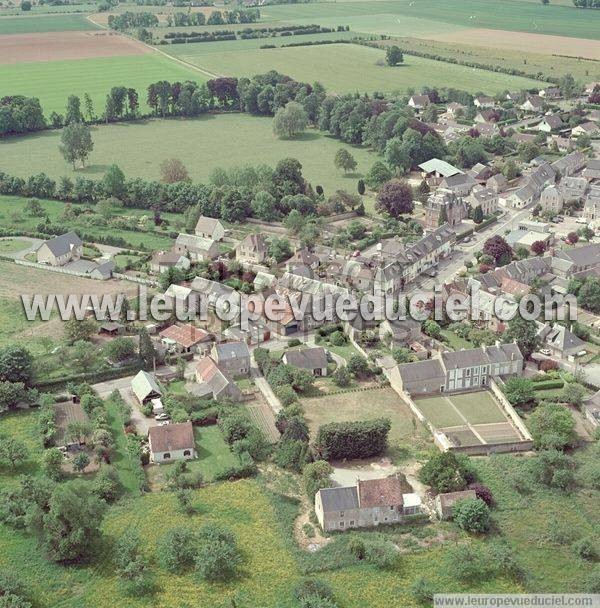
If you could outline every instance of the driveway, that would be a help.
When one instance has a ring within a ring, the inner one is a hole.
[[[268,382],[261,373],[252,356],[251,365],[251,375],[254,381],[255,385],[260,391],[267,402],[275,414],[277,414],[283,409],[281,403],[274,393]]]
[[[0,237],[0,240],[21,240],[31,244],[26,247],[26,248],[19,251],[13,252],[3,252],[3,256],[9,258],[16,260],[25,260],[26,256],[31,253],[35,253],[39,248],[44,241],[40,239],[28,237]]]

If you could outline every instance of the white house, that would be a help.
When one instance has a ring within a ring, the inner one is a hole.
[[[54,266],[63,266],[67,263],[81,259],[83,249],[83,243],[79,236],[74,232],[69,232],[46,241],[41,245],[37,251],[37,262]]]
[[[195,229],[195,235],[216,241],[222,240],[225,235],[225,229],[219,220],[205,216],[201,216],[198,220]]]
[[[188,460],[196,457],[196,452],[192,422],[188,421],[187,422],[151,427],[148,433],[150,453],[151,461],[158,464],[183,459]]]

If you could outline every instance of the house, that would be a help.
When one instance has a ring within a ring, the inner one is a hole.
[[[600,82],[592,82],[588,84],[587,83],[585,90],[585,94],[589,95],[593,93],[597,90],[600,89]]]
[[[435,501],[435,506],[437,514],[443,520],[447,520],[452,518],[452,509],[454,504],[460,500],[471,499],[477,499],[476,492],[473,490],[464,490],[448,493],[441,493],[436,496]]]
[[[556,215],[562,211],[564,200],[561,190],[556,185],[552,185],[547,187],[543,190],[539,201],[541,206],[542,212]]]
[[[562,250],[556,254],[556,257],[560,259],[566,260],[572,264],[570,271],[572,274],[598,267],[600,264],[600,244],[591,244],[586,246],[570,248],[566,250]]]
[[[555,134],[551,136],[552,142],[556,144],[556,146],[560,152],[568,152],[572,151],[573,147],[573,141],[568,137],[564,137]]]
[[[211,353],[212,357],[220,369],[230,374],[234,377],[241,376],[248,376],[250,373],[250,352],[246,343],[241,342],[231,342],[220,344],[214,344]]]
[[[364,480],[358,480],[355,486],[327,488],[320,489],[315,496],[315,513],[321,527],[324,532],[365,527],[375,527],[381,524],[401,523],[408,520],[412,516],[422,513],[420,497],[412,492],[412,488],[402,476],[398,475],[382,479]]]
[[[542,111],[544,107],[544,99],[537,95],[530,95],[520,107],[524,111],[533,113]]]
[[[529,183],[525,183],[523,186],[513,191],[507,196],[506,201],[507,206],[517,209],[523,208],[533,203],[536,198],[537,193],[535,188]]]
[[[301,268],[315,270],[320,266],[320,257],[306,247],[297,250],[285,263],[286,270],[290,272],[297,268]]]
[[[63,266],[67,263],[81,259],[83,251],[83,243],[79,236],[74,232],[69,232],[46,241],[44,241],[37,251],[37,263],[46,264],[53,266]]]
[[[150,428],[148,433],[150,456],[150,460],[157,464],[179,460],[188,460],[196,457],[196,453],[193,427],[191,421],[183,423],[174,423],[162,426],[155,426]]]
[[[582,201],[588,189],[588,181],[583,177],[574,177],[571,176],[563,178],[560,185],[565,201]]]
[[[591,221],[600,220],[600,188],[592,188],[586,199],[584,203],[583,216],[586,220]]]
[[[475,98],[473,102],[476,107],[481,108],[490,107],[494,107],[496,104],[494,99],[490,97],[481,95]]]
[[[557,160],[552,163],[552,167],[556,173],[558,173],[563,177],[572,175],[583,169],[586,165],[586,157],[581,151],[574,151]]]
[[[498,114],[495,110],[490,108],[491,109],[484,109],[479,111],[474,118],[474,122],[478,124],[485,124],[494,123],[498,121]]]
[[[588,113],[587,118],[591,121],[600,122],[600,110],[596,109],[592,110]]]
[[[431,102],[428,95],[414,95],[409,98],[408,105],[417,110],[421,110],[428,106]]]
[[[401,320],[383,320],[379,326],[379,335],[381,340],[390,343],[390,347],[407,346],[415,342],[419,342],[423,337],[421,330],[421,323],[411,318]]]
[[[72,424],[89,424],[89,417],[79,402],[75,403],[72,400],[54,404],[54,421],[56,429],[54,440],[56,447],[67,449],[85,444],[85,437],[74,437],[69,430]]]
[[[236,259],[242,263],[255,264],[260,265],[264,263],[268,254],[268,246],[266,237],[260,233],[251,233],[246,236],[239,244],[236,249]]]
[[[177,237],[173,251],[183,256],[189,257],[193,262],[212,260],[219,256],[219,247],[215,240],[201,236],[180,233]]]
[[[493,173],[493,169],[487,165],[480,163],[476,163],[472,168],[468,170],[468,173],[480,184],[484,185],[488,179],[492,177]]]
[[[446,110],[447,114],[453,117],[453,118],[457,118],[463,116],[465,111],[465,106],[457,102],[452,102],[448,104]]]
[[[123,334],[125,331],[125,326],[121,323],[116,322],[112,321],[103,321],[99,326],[98,333],[113,336],[117,336]]]
[[[209,397],[216,400],[227,400],[235,402],[239,402],[243,399],[243,395],[240,389],[227,373],[220,368],[211,357],[207,356],[200,360],[196,367],[195,375],[197,384],[188,388],[189,392],[200,397]]]
[[[573,358],[579,354],[585,353],[587,344],[566,327],[559,324],[552,325],[539,323],[540,328],[537,335],[542,342],[545,348],[549,349],[553,356],[568,360]]]
[[[94,268],[90,269],[89,274],[90,278],[98,280],[107,280],[112,278],[115,267],[114,262],[110,261],[106,261],[96,265]]]
[[[201,216],[198,220],[194,231],[197,236],[216,241],[221,241],[225,235],[225,229],[219,220],[205,216]]]
[[[144,405],[154,399],[160,399],[162,393],[155,379],[154,375],[142,370],[131,380],[131,389],[138,401],[140,405]]]
[[[294,367],[310,371],[313,375],[318,377],[327,375],[327,357],[325,349],[321,347],[308,348],[289,350],[283,355],[283,362]]]
[[[600,426],[600,391],[599,390],[583,403],[584,412],[587,418],[594,427]]]
[[[465,200],[466,203],[473,209],[480,207],[484,216],[489,216],[497,211],[499,198],[498,193],[494,190],[487,187],[477,186]]]
[[[539,91],[539,96],[546,100],[552,100],[561,99],[562,95],[560,88],[556,87],[548,87],[550,88],[543,89]]]
[[[505,190],[508,184],[508,180],[506,178],[501,172],[497,174],[492,176],[486,181],[486,186],[491,189],[498,193],[499,193]]]
[[[440,182],[439,187],[446,190],[449,190],[460,197],[468,195],[477,184],[476,180],[468,173],[459,173],[452,176],[444,177]]]
[[[598,159],[592,159],[588,160],[587,165],[583,171],[581,176],[589,181],[600,180],[600,158]]]
[[[559,114],[555,114],[553,115],[547,115],[543,117],[542,121],[538,124],[537,129],[543,132],[549,132],[557,130],[563,127],[564,124]]]
[[[448,189],[439,188],[434,193],[430,195],[425,206],[425,230],[434,230],[443,225],[447,224],[451,227],[461,223],[468,215],[468,211],[466,203],[454,192]]]
[[[418,394],[448,392],[460,390],[478,390],[488,385],[489,378],[521,373],[523,366],[524,360],[517,344],[502,344],[498,343],[494,346],[483,346],[479,348],[450,352],[442,352],[439,358],[412,363],[401,364],[397,366],[397,376],[401,389],[411,394]]]
[[[169,352],[182,353],[196,353],[204,351],[211,340],[211,334],[205,330],[196,327],[190,324],[184,325],[172,325],[161,331],[159,335],[163,343]]]
[[[167,252],[159,251],[154,254],[150,262],[150,270],[155,273],[161,273],[173,268],[181,270],[188,270],[191,265],[190,259],[184,255],[176,252]]]
[[[480,136],[484,138],[490,138],[500,134],[500,129],[497,124],[493,123],[482,123],[484,124],[479,124],[474,128]]]
[[[442,178],[446,178],[463,172],[449,163],[440,159],[434,158],[419,165],[422,177],[431,185],[438,185]]]
[[[588,135],[589,137],[593,137],[600,134],[600,125],[594,122],[587,122],[578,125],[571,130],[572,135],[577,137],[581,135]]]

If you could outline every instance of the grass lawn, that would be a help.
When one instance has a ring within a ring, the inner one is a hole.
[[[385,62],[384,50],[351,44],[338,44],[269,49],[246,48],[243,44],[238,48],[237,43],[230,43],[222,52],[210,52],[210,44],[178,45],[168,49],[170,53],[215,73],[237,76],[245,76],[266,72],[273,69],[299,80],[308,82],[319,81],[331,92],[342,93],[358,91],[371,93],[375,91],[389,92],[404,91],[408,88],[419,88],[425,85],[456,87],[460,82],[460,88],[473,92],[497,93],[505,89],[518,89],[539,86],[539,81],[456,65],[413,56],[405,56],[404,64],[395,67],[379,66],[377,62]]]
[[[8,16],[4,18],[0,17],[0,35],[13,34],[38,33],[68,31],[78,31],[95,30],[99,28],[88,20],[83,15],[77,14],[60,14],[57,15]]]
[[[0,414],[0,437],[10,436],[22,442],[26,446],[28,453],[28,457],[25,462],[13,469],[5,465],[0,466],[0,486],[4,486],[15,482],[18,475],[35,475],[39,470],[40,458],[43,451],[40,437],[37,426],[37,420],[38,412],[34,409],[29,410],[22,410],[4,413]]]
[[[423,414],[435,427],[440,428],[463,425],[464,422],[460,415],[452,408],[445,397],[428,397],[414,400],[417,406]]]
[[[452,395],[452,401],[454,405],[471,424],[484,424],[505,422],[506,418],[499,406],[489,392],[475,392],[472,393]]]
[[[79,175],[94,179],[100,179],[110,164],[117,163],[128,177],[141,177],[149,179],[160,179],[160,164],[164,159],[178,157],[184,162],[192,179],[202,182],[207,180],[215,167],[229,168],[244,165],[268,164],[272,166],[285,157],[295,157],[302,163],[304,176],[314,185],[321,184],[328,195],[340,187],[354,193],[357,180],[365,174],[377,159],[376,154],[364,148],[349,146],[312,129],[294,140],[278,139],[273,135],[271,118],[239,114],[208,115],[192,120],[153,120],[137,123],[127,123],[96,127],[92,131],[94,150],[86,168],[73,171],[59,153],[60,131],[48,131],[40,134],[0,141],[0,153],[3,159],[3,170],[10,174],[25,176],[42,171],[55,178],[65,175],[72,177]],[[357,173],[345,175],[334,168],[333,161],[335,153],[341,148],[349,149],[358,163]],[[0,213],[10,211],[0,205]],[[27,157],[27,164],[21,161]]]
[[[313,440],[320,426],[332,422],[356,421],[383,417],[390,418],[392,425],[390,433],[390,442],[407,441],[416,437],[423,437],[427,435],[426,431],[414,417],[408,408],[392,388],[383,388],[364,391],[348,392],[316,398],[302,399],[301,403],[304,408],[307,421]]]
[[[20,239],[4,239],[0,241],[0,253],[13,253],[25,250],[31,246],[31,241]]]
[[[93,238],[104,236],[109,232],[111,236],[123,238],[133,249],[143,244],[154,249],[164,248],[169,249],[172,245],[172,240],[168,235],[154,232],[142,232],[89,225],[77,217],[76,219],[68,223],[68,228],[87,235]],[[42,219],[25,214],[25,206],[28,200],[22,197],[6,196],[0,196],[0,223],[3,227],[25,232],[35,230]],[[41,205],[53,224],[65,225],[65,221],[61,217],[65,209],[65,203],[52,200],[40,200]],[[142,210],[118,208],[113,208],[113,215],[139,216],[146,215],[151,218],[151,212]],[[163,214],[163,218],[171,220],[182,219],[177,214]],[[6,241],[0,240],[0,251]],[[154,227],[151,221],[148,226]]]
[[[146,89],[149,84],[161,80],[167,80],[172,82],[190,80],[201,82],[206,80],[206,76],[192,68],[188,68],[156,53],[146,55],[25,63],[9,65],[0,65],[0,89],[10,91],[11,95],[20,94],[39,98],[46,117],[53,111],[64,114],[68,96],[72,94],[77,95],[83,100],[83,95],[87,92],[93,100],[96,114],[101,115],[104,109],[106,96],[112,87],[121,85],[137,89],[142,110],[147,111],[146,100]],[[73,16],[60,16],[59,20],[67,18],[84,19],[78,15]],[[42,19],[57,19],[51,16]]]
[[[491,11],[489,0],[464,0],[449,3],[445,0],[384,0],[376,2],[366,0],[358,1],[278,5],[265,7],[261,12],[263,18],[273,20],[279,19],[301,23],[317,23],[323,25],[349,24],[353,31],[402,36],[420,36],[478,28],[485,28],[537,33],[600,40],[600,15],[592,11],[578,10],[570,6],[544,6],[540,3],[526,2],[519,0],[505,0],[494,4]]]
[[[460,337],[455,333],[447,329],[442,329],[441,334],[444,340],[452,350],[457,351],[464,349],[469,349],[474,348],[474,344],[467,340]]]

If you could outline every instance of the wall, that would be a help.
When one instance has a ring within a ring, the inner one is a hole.
[[[490,377],[489,384],[489,388],[502,406],[505,412],[510,418],[514,425],[515,425],[526,441],[531,441],[532,437],[524,423],[515,411],[511,404],[510,404],[494,379]]]

